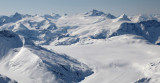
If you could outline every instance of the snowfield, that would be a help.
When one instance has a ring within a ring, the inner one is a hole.
[[[101,11],[95,10],[82,14],[70,15],[63,15],[61,16],[57,14],[47,14],[42,16],[36,15],[24,15],[17,13],[13,15],[9,16],[0,16],[0,83],[54,83],[160,83],[160,46],[160,15],[144,15],[128,16],[124,14],[117,17],[109,13],[107,14]]]
[[[61,46],[43,46],[46,48],[53,50],[55,50],[60,53],[64,53],[73,57],[86,64],[93,69],[94,69],[94,74],[88,77],[83,81],[81,83],[129,83],[134,83],[139,80],[143,78],[145,78],[150,79],[151,77],[150,83],[159,83],[159,74],[157,73],[160,73],[159,68],[156,67],[157,66],[159,67],[159,58],[160,60],[159,51],[160,47],[150,44],[144,40],[140,37],[128,35],[121,35],[123,36],[119,36],[107,39],[108,40],[103,40],[95,44],[87,45],[81,45]],[[149,83],[147,82],[136,82],[139,83]],[[152,66],[151,63],[156,64],[156,65]]]

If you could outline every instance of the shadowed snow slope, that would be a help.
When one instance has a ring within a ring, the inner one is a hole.
[[[148,40],[148,41],[152,43],[157,44],[159,45],[160,43],[160,22],[159,22],[155,20],[151,20],[149,21],[144,21],[137,23],[125,23],[121,24],[120,28],[118,29],[116,33],[113,34],[115,35],[119,35],[128,34],[132,34],[141,36]]]
[[[15,22],[22,19],[23,17],[24,16],[18,13],[15,13],[14,15],[7,17],[9,16],[1,16],[0,19],[0,25],[2,25],[8,23]]]
[[[4,75],[15,80],[20,83],[57,83],[55,82],[62,83],[70,83],[75,82],[75,83],[79,82],[85,78],[87,76],[93,73],[90,68],[89,68],[84,64],[83,64],[72,58],[65,55],[64,55],[49,51],[39,46],[30,45],[30,44],[25,42],[27,41],[22,37],[20,37],[16,34],[12,32],[8,31],[0,31],[0,40],[4,40],[0,42],[1,49],[0,47],[1,56],[0,65],[1,63],[0,70],[0,74]]]
[[[5,76],[0,75],[0,83],[17,83],[17,82]]]
[[[123,14],[116,19],[118,21],[131,21],[128,17],[127,15]]]
[[[15,35],[15,33],[6,31],[0,31],[0,48],[1,46],[0,51],[0,59],[7,55],[7,52],[8,54],[10,50],[15,48],[22,47],[23,44],[21,40],[18,35]]]
[[[134,22],[138,22],[150,20],[155,20],[160,21],[160,15],[136,15],[138,16],[133,16],[129,18]]]

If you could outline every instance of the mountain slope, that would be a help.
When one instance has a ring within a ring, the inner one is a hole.
[[[56,83],[54,82],[63,83],[68,83],[75,82],[75,83],[79,82],[85,78],[87,76],[93,73],[90,68],[88,68],[85,64],[81,63],[74,59],[65,55],[59,54],[45,49],[39,46],[36,46],[27,42],[29,41],[25,40],[22,36],[21,38],[16,34],[12,32],[8,31],[0,31],[1,35],[0,36],[0,40],[4,40],[0,42],[1,47],[4,47],[0,49],[1,52],[5,51],[4,52],[6,53],[1,53],[0,64],[1,64],[0,69],[1,70],[0,72],[1,74],[9,77],[16,80],[17,82],[22,83],[46,83]]]
[[[17,83],[17,82],[5,76],[0,75],[0,83]]]
[[[118,21],[131,21],[128,17],[127,15],[123,14],[116,19]]]
[[[8,54],[10,50],[14,48],[17,48],[22,46],[22,42],[19,37],[20,36],[15,35],[15,33],[6,31],[0,31],[0,42],[1,40],[0,44],[1,48],[0,49],[0,59],[7,55],[7,52]],[[16,40],[18,41],[15,41]]]
[[[54,23],[50,22],[50,21],[45,19],[45,18],[39,16],[36,16],[32,17],[27,17],[23,19],[18,21],[15,23],[6,24],[1,27],[0,30],[9,30],[17,33],[18,34],[25,36],[26,38],[36,43],[37,44],[45,44],[49,43],[49,41],[52,37],[54,41],[54,39],[58,34],[59,33],[54,33],[57,31],[53,31],[56,29],[57,29],[57,28]]]
[[[1,16],[0,19],[0,26],[7,23],[15,22],[22,19],[24,16],[16,12],[14,15],[10,16]]]
[[[147,40],[152,43],[157,44],[159,45],[160,43],[160,32],[159,34],[160,30],[160,22],[159,22],[155,20],[151,20],[147,21],[143,21],[138,23],[125,23],[121,24],[120,28],[117,30],[118,31],[112,34],[117,35],[129,34],[138,35],[143,37]]]
[[[138,22],[151,20],[155,20],[160,21],[160,15],[147,15],[139,14],[141,15],[131,16],[130,19],[134,22]]]
[[[103,12],[96,10],[92,10],[94,11],[89,12],[86,14],[69,15],[65,16],[60,16],[56,14],[50,15],[39,16],[37,15],[32,16],[24,15],[20,15],[24,17],[20,20],[13,22],[5,24],[3,24],[0,28],[0,30],[9,30],[17,33],[18,34],[25,36],[25,37],[33,42],[37,45],[62,45],[81,44],[91,44],[102,39],[104,39],[104,40],[117,34],[115,34],[120,27],[121,29],[121,24],[125,22],[131,23],[134,22],[133,18],[130,18],[124,14],[117,18],[114,16],[110,14],[106,14]],[[158,44],[158,42],[156,43],[156,37],[155,39],[151,38],[150,42],[154,43]],[[147,16],[146,18],[147,22],[149,18]],[[15,16],[19,16],[19,14],[15,14]],[[150,24],[150,26],[154,26],[154,24]],[[143,30],[142,32],[148,32],[144,30]],[[139,28],[141,28],[140,24],[139,26],[138,24]],[[158,33],[156,32],[155,32],[156,34]],[[136,33],[138,32],[137,30]]]

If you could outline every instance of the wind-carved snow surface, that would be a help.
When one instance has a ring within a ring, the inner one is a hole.
[[[59,54],[45,49],[39,46],[36,46],[32,44],[26,42],[25,38],[21,37],[14,33],[9,31],[0,31],[0,41],[1,39],[0,46],[1,46],[0,51],[1,52],[0,57],[1,60],[0,61],[1,66],[0,67],[0,74],[7,76],[15,80],[19,83],[73,83],[71,82],[75,83],[79,82],[85,78],[87,76],[93,73],[91,69],[86,65],[82,63],[81,63],[74,59],[66,55]]]

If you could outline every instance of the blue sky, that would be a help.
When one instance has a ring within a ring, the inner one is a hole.
[[[62,14],[66,13],[71,14],[82,13],[90,11],[93,9],[95,9],[103,11],[109,13],[109,12],[115,15],[119,15],[124,13],[129,15],[140,14],[160,14],[160,0],[1,0],[0,3],[0,15],[10,15],[16,12],[22,13],[25,14],[44,14],[57,13]]]

